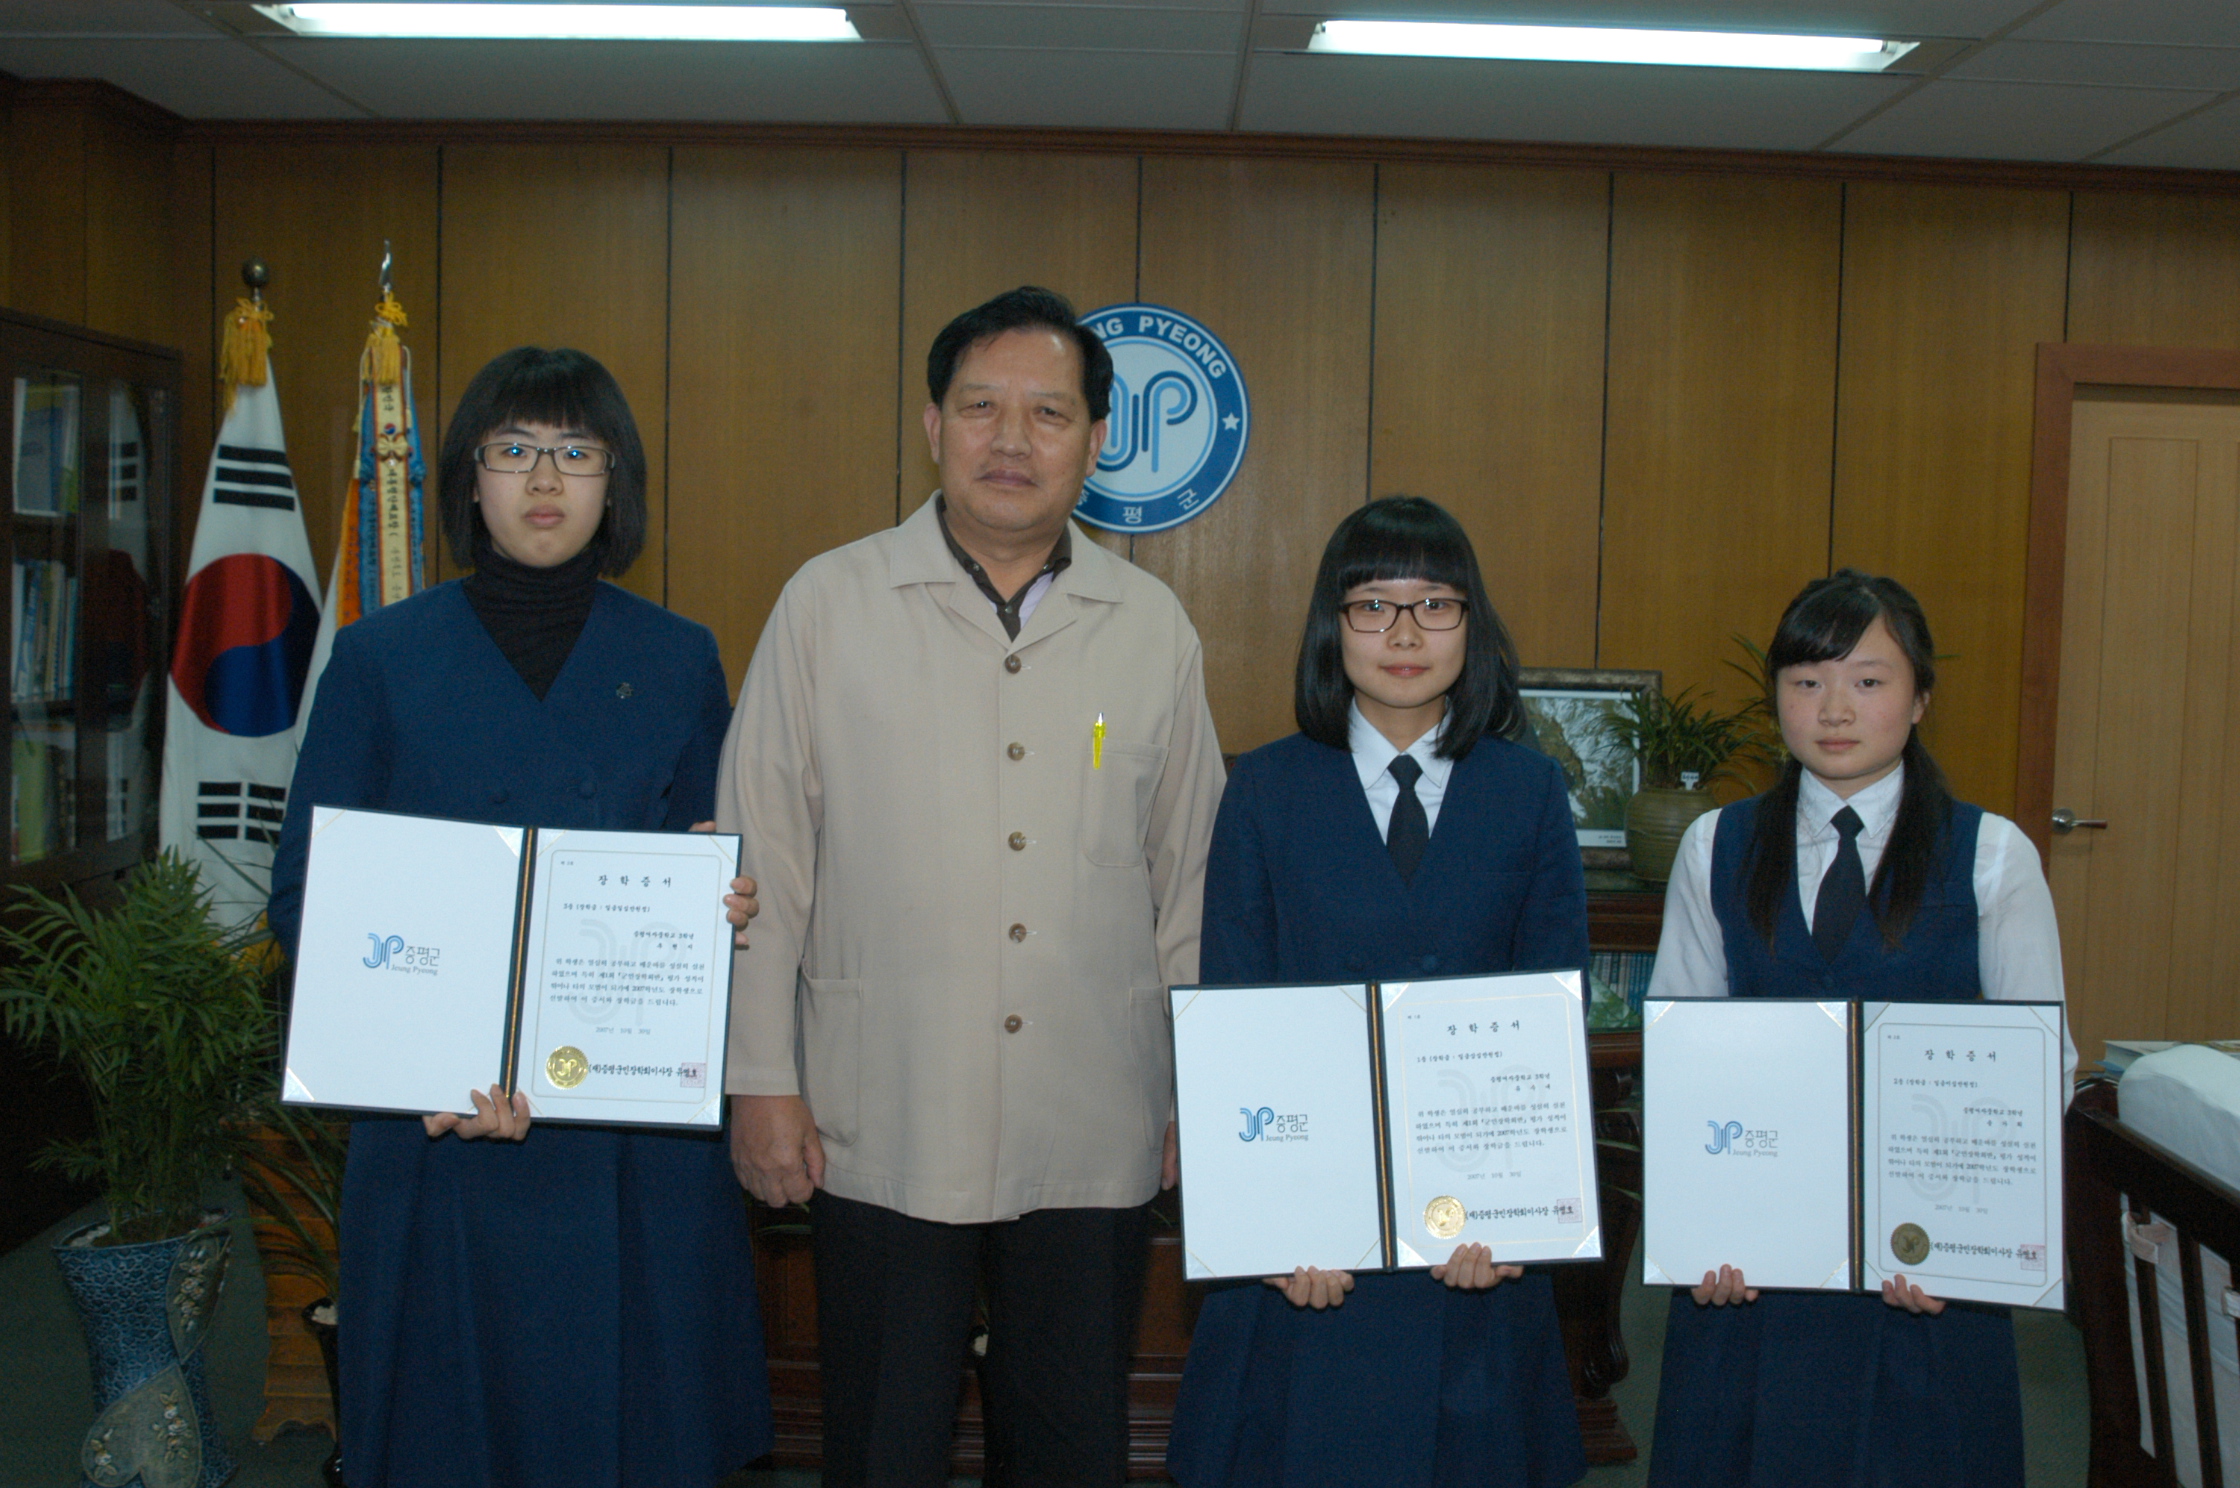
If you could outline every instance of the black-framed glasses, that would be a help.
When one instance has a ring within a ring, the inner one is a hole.
[[[504,474],[525,474],[531,472],[542,457],[551,456],[556,471],[565,476],[593,476],[608,473],[613,467],[613,452],[602,447],[580,444],[557,447],[538,447],[522,441],[496,441],[479,446],[475,452],[477,463],[490,472]]]
[[[1433,597],[1403,604],[1378,598],[1343,603],[1340,607],[1349,628],[1358,633],[1385,633],[1396,624],[1401,613],[1411,611],[1418,628],[1427,631],[1449,631],[1459,628],[1465,619],[1468,607],[1466,600],[1450,597]]]

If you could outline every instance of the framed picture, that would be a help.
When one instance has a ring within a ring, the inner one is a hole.
[[[1603,722],[1625,699],[1645,691],[1661,691],[1661,673],[1653,670],[1594,670],[1522,668],[1520,686],[1530,728],[1521,741],[1556,760],[1567,778],[1578,841],[1591,867],[1628,867],[1624,832],[1626,805],[1640,785],[1640,764],[1633,752],[1611,739]]]

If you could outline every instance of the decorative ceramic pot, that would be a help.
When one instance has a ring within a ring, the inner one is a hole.
[[[232,1476],[237,1466],[219,1432],[207,1390],[202,1344],[225,1277],[232,1236],[220,1220],[188,1235],[139,1244],[102,1247],[92,1244],[110,1228],[104,1223],[73,1232],[52,1249],[85,1329],[97,1416],[81,1448],[81,1471],[89,1488],[215,1488]]]
[[[1716,806],[1710,790],[1650,787],[1638,791],[1628,803],[1626,814],[1626,840],[1635,876],[1659,884],[1669,879],[1682,835],[1692,822]]]

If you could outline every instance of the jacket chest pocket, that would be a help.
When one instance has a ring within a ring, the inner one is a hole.
[[[1107,739],[1102,748],[1101,767],[1085,768],[1081,836],[1082,853],[1091,863],[1112,867],[1141,866],[1145,863],[1144,844],[1153,797],[1164,768],[1166,750],[1151,745],[1117,743]]]

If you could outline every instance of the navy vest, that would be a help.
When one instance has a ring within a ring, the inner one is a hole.
[[[1830,963],[1812,942],[1793,871],[1769,947],[1751,922],[1745,906],[1747,861],[1757,813],[1767,798],[1761,795],[1722,809],[1716,823],[1711,868],[1711,899],[1722,932],[1731,995],[1924,1001],[1977,999],[1982,995],[1978,955],[1978,912],[1973,879],[1981,808],[1956,802],[1937,855],[1936,868],[1902,942],[1893,950],[1886,947],[1873,915],[1861,914],[1840,954]]]

